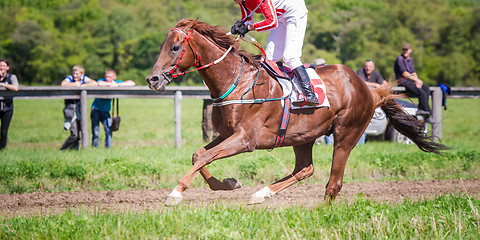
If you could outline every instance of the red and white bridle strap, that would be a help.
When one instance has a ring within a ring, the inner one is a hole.
[[[193,33],[193,30],[190,30],[187,35],[181,30],[177,28],[173,28],[170,30],[175,31],[176,31],[183,35],[184,36],[186,40],[185,40],[181,55],[175,66],[171,69],[170,74],[173,75],[173,74],[178,68],[183,58],[186,51],[187,44],[188,44],[192,51],[195,57],[195,61],[194,65],[196,68],[199,64],[199,57],[197,51],[191,45],[189,41]]]
[[[180,58],[177,63],[174,67],[170,72],[171,78],[173,79],[191,72],[203,69],[214,65],[223,60],[226,56],[226,55],[231,51],[232,47],[231,45],[226,52],[218,59],[210,63],[203,66],[198,67],[198,66],[200,62],[199,55],[197,52],[189,42],[191,38],[193,31],[194,30],[190,30],[186,35],[181,29],[177,28],[173,28],[170,30],[178,32],[183,36],[185,37],[184,49],[182,51]],[[180,63],[184,55],[186,46],[187,44],[189,45],[192,51],[195,56],[196,60],[195,64],[193,66],[198,68],[193,69],[189,71],[186,71],[175,74],[173,73],[177,70]]]

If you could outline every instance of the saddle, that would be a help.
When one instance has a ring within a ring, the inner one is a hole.
[[[312,88],[317,96],[320,104],[316,106],[310,106],[296,107],[291,105],[292,99],[298,98],[301,94],[301,92],[297,86],[298,82],[294,76],[293,72],[290,68],[283,66],[283,62],[277,62],[270,60],[261,61],[262,66],[270,76],[278,81],[282,87],[283,97],[282,105],[283,105],[282,117],[273,148],[281,146],[284,140],[289,121],[290,113],[290,109],[303,108],[329,107],[330,106],[326,97],[325,85],[321,79],[312,68],[306,70],[311,80]]]
[[[289,96],[292,100],[297,100],[301,96],[303,97],[302,91],[300,89],[298,85],[298,81],[294,75],[293,71],[288,67],[284,66],[282,62],[276,62],[272,60],[265,60],[261,62],[262,66],[267,72],[270,76],[278,81],[282,87],[283,93],[283,97]],[[313,68],[306,68],[306,69],[311,81],[312,89],[317,96],[319,101],[319,105],[315,106],[301,106],[303,107],[290,106],[292,109],[307,108],[330,107],[326,94],[326,90],[325,85],[323,81],[318,75]]]

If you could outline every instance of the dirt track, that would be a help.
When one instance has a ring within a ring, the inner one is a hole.
[[[1,215],[8,216],[44,214],[62,213],[66,209],[81,209],[106,211],[110,210],[119,211],[143,211],[147,209],[154,210],[165,209],[163,202],[172,189],[154,190],[111,191],[99,192],[75,192],[53,193],[9,194],[0,195],[0,203]],[[345,183],[336,201],[346,200],[350,201],[360,193],[365,198],[378,201],[395,202],[401,202],[406,199],[413,200],[421,200],[425,198],[432,198],[438,195],[450,193],[467,193],[480,199],[480,179],[478,180],[439,180],[417,181],[400,181],[357,183]],[[205,188],[188,189],[184,194],[184,205],[197,206],[212,205],[216,203],[229,204],[246,204],[250,196],[264,186],[246,187],[229,192],[223,191],[215,192]],[[297,205],[314,206],[321,204],[323,199],[324,185],[316,184],[297,184],[277,194],[262,205],[270,207],[285,207]]]

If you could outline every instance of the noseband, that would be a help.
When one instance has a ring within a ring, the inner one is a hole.
[[[188,31],[188,34],[185,34],[181,29],[177,28],[172,28],[171,31],[175,31],[180,33],[181,35],[185,37],[184,47],[183,47],[181,55],[177,62],[172,69],[168,72],[163,72],[162,75],[165,80],[169,83],[170,83],[174,80],[173,79],[191,72],[206,68],[216,64],[225,58],[225,56],[229,53],[232,48],[232,46],[230,46],[226,52],[218,59],[208,64],[199,67],[200,63],[200,58],[198,53],[195,49],[190,43],[189,40],[190,40],[193,33],[192,29]],[[197,68],[188,71],[184,71],[176,74],[173,73],[178,69],[186,51],[185,48],[186,50],[187,43],[195,57],[195,62],[193,66]]]

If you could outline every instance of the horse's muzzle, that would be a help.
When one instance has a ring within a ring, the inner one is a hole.
[[[147,83],[148,82],[150,90],[151,89],[159,92],[163,92],[168,84],[169,83],[168,81],[163,79],[161,81],[158,76],[154,76],[146,79]]]

